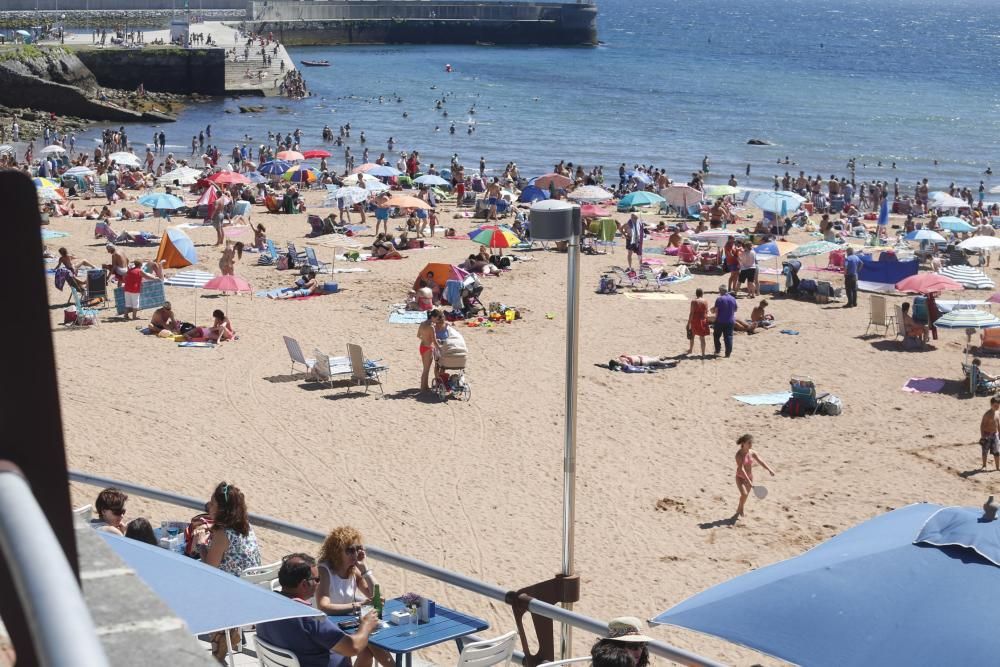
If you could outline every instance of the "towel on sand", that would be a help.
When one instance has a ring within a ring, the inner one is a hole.
[[[394,310],[389,315],[388,322],[396,324],[419,324],[427,320],[427,313],[423,311]]]
[[[775,393],[752,395],[737,395],[732,397],[736,400],[750,405],[781,405],[788,401],[791,396],[791,392],[775,392]]]

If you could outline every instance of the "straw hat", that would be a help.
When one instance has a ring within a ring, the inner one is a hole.
[[[608,624],[609,631],[608,638],[618,642],[639,643],[646,643],[654,640],[651,637],[641,634],[640,630],[641,622],[638,618],[632,617],[621,617],[611,620]]]

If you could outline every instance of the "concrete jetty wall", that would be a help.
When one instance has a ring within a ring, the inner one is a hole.
[[[77,55],[103,86],[122,89],[136,89],[141,82],[150,91],[184,94],[222,95],[226,94],[226,62],[224,48],[208,48],[152,47],[148,46],[141,49],[121,49],[115,48],[101,49],[83,48],[75,49]]]
[[[0,11],[22,12],[27,11],[56,11],[63,12],[91,10],[141,11],[150,10],[183,10],[184,0],[1,0]],[[246,11],[247,0],[188,0],[192,11],[198,12],[202,10],[235,10]]]
[[[375,2],[360,2],[348,0],[310,0],[300,1],[250,0],[248,22],[250,29],[276,33],[284,44],[305,45],[365,43],[477,43],[565,45],[593,45],[597,44],[596,5],[588,3],[472,2],[447,2],[420,0],[386,0]]]

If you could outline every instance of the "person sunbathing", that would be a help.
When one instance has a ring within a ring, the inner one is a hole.
[[[675,230],[670,235],[668,239],[667,247],[675,248],[679,248],[682,242],[682,238],[680,233]]]
[[[660,274],[660,278],[669,280],[672,279],[678,279],[690,274],[688,267],[685,265],[678,265],[669,270],[665,268],[661,269]]]
[[[372,256],[377,259],[397,259],[402,257],[391,242],[387,238],[385,234],[380,234],[376,238],[371,247],[372,251]]]
[[[309,296],[315,294],[321,293],[323,289],[322,285],[318,282],[314,271],[310,271],[304,276],[298,280],[296,288],[285,288],[279,294],[269,293],[268,297],[274,299],[286,299]]]
[[[153,334],[158,334],[164,331],[173,332],[179,331],[180,324],[177,320],[172,310],[170,302],[165,302],[161,307],[154,311],[150,319],[149,328]]]
[[[231,322],[222,310],[216,309],[213,313],[213,325],[206,327],[194,327],[183,335],[189,340],[195,338],[205,338],[214,343],[220,343],[224,340],[235,340],[236,335]]]

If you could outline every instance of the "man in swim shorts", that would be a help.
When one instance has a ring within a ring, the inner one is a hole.
[[[120,282],[123,281],[129,265],[127,257],[112,243],[108,243],[106,246],[107,251],[111,256],[109,264],[105,264],[101,267],[108,273],[108,279],[113,278]]]
[[[376,199],[376,213],[375,211],[376,223],[375,234],[378,236],[380,225],[384,226],[383,232],[387,234],[388,232],[388,223],[390,210],[387,204],[388,200],[388,196],[384,193]]]
[[[494,220],[498,220],[497,209],[501,194],[501,188],[495,176],[490,182],[487,187],[486,193],[487,197],[487,203],[489,208],[488,213],[488,219]]]
[[[422,363],[421,391],[429,391],[429,376],[434,356],[433,352],[436,345],[434,324],[443,319],[442,311],[438,309],[433,309],[427,312],[427,318],[419,327],[417,332],[420,343],[418,348]]]
[[[996,470],[1000,472],[1000,396],[994,395],[990,400],[990,407],[982,416],[980,429],[981,433],[980,441],[982,456],[982,464],[980,470],[986,471],[988,454],[992,454]]]

